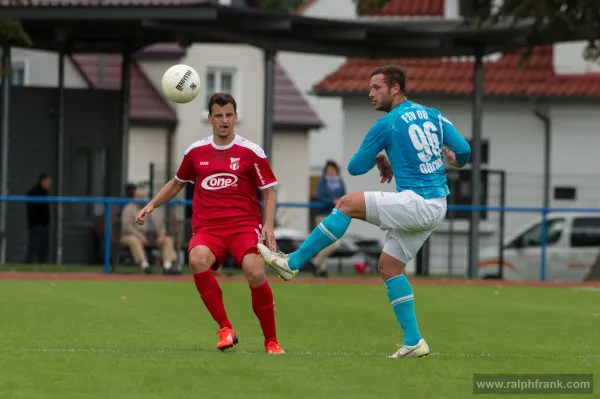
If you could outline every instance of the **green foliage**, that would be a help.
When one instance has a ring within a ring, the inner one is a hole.
[[[283,11],[291,13],[295,12],[295,10],[306,0],[260,0],[259,4],[259,8],[279,11]]]
[[[0,20],[0,44],[7,44],[21,46],[30,46],[32,43],[31,39],[28,34],[24,30],[20,21],[14,20]],[[17,6],[21,6],[24,5],[23,0],[10,0],[10,4]]]
[[[16,20],[2,20],[0,23],[0,43],[3,43],[13,45],[23,46],[25,45],[30,46],[32,43],[30,38],[23,28],[20,22]]]
[[[597,60],[600,56],[600,1],[596,0],[507,0],[499,7],[495,7],[485,4],[479,7],[470,21],[476,23],[479,27],[483,24],[493,24],[507,21],[517,23],[531,20],[532,24],[528,31],[527,41],[528,47],[527,57],[531,52],[532,48],[537,45],[546,44],[562,41],[587,40],[589,44],[583,54],[583,58],[587,60]]]
[[[379,10],[391,0],[353,0],[356,6],[356,11],[358,15],[362,15],[371,13]]]

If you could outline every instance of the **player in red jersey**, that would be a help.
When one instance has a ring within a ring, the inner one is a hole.
[[[235,99],[228,94],[214,93],[208,103],[209,114],[208,119],[213,129],[212,136],[196,142],[188,147],[175,177],[164,186],[161,190],[138,214],[136,221],[142,225],[146,216],[159,206],[174,198],[184,187],[187,182],[195,184],[192,209],[193,213],[192,229],[193,235],[190,241],[188,251],[196,287],[207,309],[219,326],[219,341],[217,347],[221,352],[238,344],[238,338],[226,313],[221,288],[212,271],[218,269],[226,260],[229,254],[242,269],[249,283],[252,299],[252,307],[260,323],[264,337],[265,351],[270,354],[285,354],[277,341],[273,294],[266,278],[265,265],[257,249],[257,243],[265,243],[275,251],[274,220],[276,207],[275,186],[277,182],[263,150],[257,145],[235,134],[234,128],[237,121],[237,107]],[[263,223],[257,193],[260,188],[263,195],[265,219]]]

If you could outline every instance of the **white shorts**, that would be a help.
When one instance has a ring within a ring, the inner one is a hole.
[[[431,199],[427,200],[412,191],[407,190],[400,192],[365,192],[366,212],[366,221],[381,228],[381,230],[387,231],[383,252],[406,264],[413,259],[429,236],[444,220],[447,208],[446,197]]]

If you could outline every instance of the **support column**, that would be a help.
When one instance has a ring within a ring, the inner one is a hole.
[[[131,54],[129,50],[126,50],[122,55],[121,82],[121,146],[122,144],[121,151],[121,172],[120,191],[124,190],[128,180],[129,130],[130,101],[131,85]]]
[[[273,129],[274,107],[275,64],[276,52],[267,50],[265,51],[264,76],[265,80],[264,85],[264,103],[263,142],[262,146],[271,164],[273,164]]]
[[[481,141],[482,119],[483,83],[483,46],[479,45],[475,49],[475,61],[473,75],[473,93],[472,116],[472,139],[471,143],[472,147],[471,156],[472,169],[471,182],[471,202],[472,206],[477,207],[481,205]],[[471,211],[469,223],[469,253],[468,278],[475,278],[478,273],[479,251],[479,222],[480,210]]]
[[[59,52],[58,62],[59,64],[58,72],[57,127],[57,174],[56,178],[57,184],[57,196],[61,197],[65,195],[64,190],[65,182],[64,167],[65,162],[64,160],[65,148],[64,119],[65,109],[64,105],[65,63],[65,53],[64,48]],[[56,263],[60,266],[63,262],[64,222],[64,203],[57,203],[56,243]]]
[[[10,89],[11,83],[11,46],[5,45],[2,52],[2,62],[0,70],[2,77],[2,106],[0,118],[1,122],[1,161],[0,196],[8,196],[8,176],[9,116]],[[0,204],[0,264],[6,264],[6,250],[7,246],[6,239],[6,227],[7,203],[3,200]]]

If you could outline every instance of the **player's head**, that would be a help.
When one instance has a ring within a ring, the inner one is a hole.
[[[211,124],[213,128],[213,135],[222,138],[226,138],[229,136],[234,134],[234,127],[237,122],[237,104],[235,100],[231,95],[224,93],[214,93],[209,100],[208,107],[209,113],[208,120]]]
[[[134,198],[140,200],[145,200],[149,198],[149,191],[141,187],[137,187],[135,190],[134,194]]]
[[[396,105],[405,99],[406,85],[406,73],[404,69],[398,66],[392,65],[385,65],[375,69],[371,74],[369,97],[375,110],[388,112]]]
[[[46,190],[50,190],[52,186],[53,183],[52,178],[49,174],[45,173],[43,173],[38,176],[38,182],[39,186]]]
[[[340,169],[336,162],[332,160],[328,160],[325,165],[323,171],[323,176],[333,177],[335,176],[339,176],[340,172]]]

